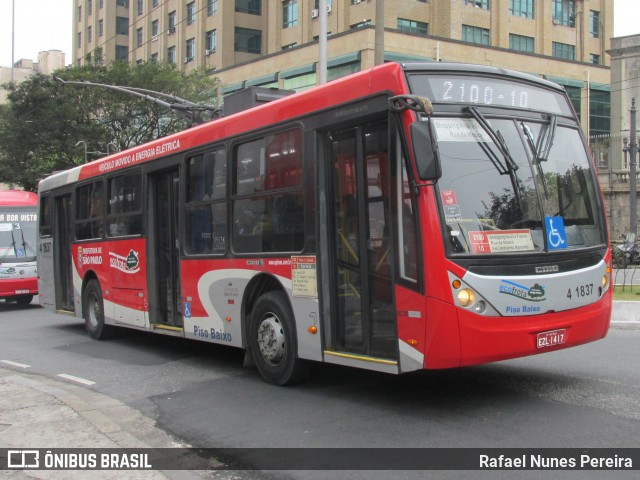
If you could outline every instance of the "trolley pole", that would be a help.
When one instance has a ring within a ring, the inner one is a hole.
[[[630,233],[635,236],[637,233],[637,183],[636,178],[638,146],[636,132],[636,115],[635,98],[633,98],[630,113],[630,196]]]

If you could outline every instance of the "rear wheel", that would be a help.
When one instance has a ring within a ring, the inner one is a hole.
[[[96,279],[92,279],[86,285],[83,298],[83,313],[86,328],[91,337],[95,339],[104,339],[109,337],[113,332],[113,327],[105,324],[103,300],[100,284]]]
[[[283,292],[269,292],[258,299],[252,314],[249,336],[249,340],[254,360],[257,367],[264,379],[273,384],[282,386],[300,381],[306,374],[306,363],[297,357],[297,340],[293,315],[287,299]]]

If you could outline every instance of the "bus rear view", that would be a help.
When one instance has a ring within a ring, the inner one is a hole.
[[[37,210],[37,195],[31,192],[17,191],[0,191],[0,298],[8,302],[13,301],[25,305],[30,303],[37,292],[36,245]]]

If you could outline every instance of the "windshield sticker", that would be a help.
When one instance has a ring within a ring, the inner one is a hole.
[[[494,143],[486,132],[475,119],[453,118],[440,118],[433,120],[435,128],[437,133],[438,141],[443,142],[475,142]]]
[[[445,205],[443,208],[445,219],[447,223],[456,223],[462,221],[462,217],[461,210],[459,205],[447,206]]]
[[[473,253],[483,254],[513,252],[530,251],[534,250],[534,244],[530,230],[508,230],[504,231],[470,231],[469,234]]]
[[[544,287],[537,283],[530,287],[506,280],[502,280],[499,290],[501,294],[504,294],[512,296],[525,300],[536,302],[540,302],[546,300],[545,296],[546,294]]]
[[[456,205],[458,204],[455,191],[453,190],[442,190],[440,194],[441,194],[442,201],[445,206]]]
[[[548,250],[554,250],[565,249],[568,247],[563,217],[545,217],[545,221],[547,237]]]

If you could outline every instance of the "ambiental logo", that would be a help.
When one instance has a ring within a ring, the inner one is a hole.
[[[131,249],[129,253],[126,257],[117,254],[113,252],[109,252],[110,257],[110,267],[111,267],[128,274],[133,274],[137,273],[140,269],[139,264],[139,253]]]
[[[536,302],[544,301],[546,293],[543,287],[537,283],[530,287],[506,280],[502,280],[500,287],[500,293],[505,294],[529,301]]]

